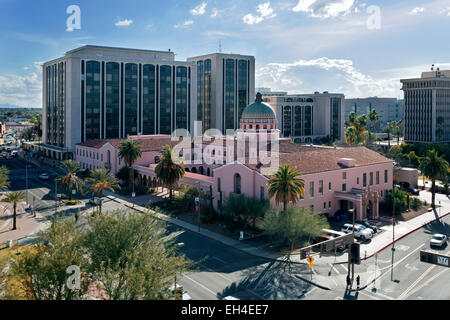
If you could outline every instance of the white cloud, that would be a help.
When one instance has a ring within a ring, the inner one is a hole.
[[[194,21],[192,20],[188,20],[186,21],[182,24],[176,24],[175,23],[174,28],[179,29],[179,28],[181,29],[189,27],[189,26],[194,24]]]
[[[217,8],[214,8],[213,7],[212,12],[210,16],[212,18],[214,18],[218,16],[219,12]]]
[[[351,10],[355,3],[355,0],[299,0],[298,4],[291,11],[298,12],[302,12],[309,13],[312,17],[319,18],[323,18],[336,17],[341,15],[345,15],[351,12]]]
[[[418,15],[416,14],[421,13],[425,11],[425,8],[421,7],[417,7],[413,9],[409,12],[409,15]]]
[[[127,27],[131,25],[133,22],[134,21],[129,19],[125,19],[123,20],[119,20],[119,21],[115,23],[115,26],[123,27]]]
[[[319,91],[326,91],[338,93],[343,93],[348,97],[366,97],[370,96],[391,97],[401,97],[400,86],[401,88],[400,79],[389,75],[381,79],[376,79],[371,76],[365,74],[355,68],[351,60],[337,59],[332,59],[325,57],[309,60],[301,59],[291,63],[270,63],[263,67],[257,69],[256,74],[258,86],[270,87],[275,90],[288,91],[292,93],[299,92],[305,93]]]
[[[258,24],[263,21],[263,20],[268,18],[272,18],[276,16],[277,15],[273,13],[273,9],[270,6],[270,2],[266,2],[258,5],[257,10],[257,12],[260,14],[256,16],[252,14],[248,14],[243,17],[243,22],[250,25],[254,24]]]
[[[193,15],[202,15],[206,13],[205,9],[207,5],[207,2],[202,2],[202,3],[191,10],[190,9],[190,14]]]
[[[21,76],[10,74],[4,75],[0,75],[0,104],[8,104],[29,107],[42,107],[42,91],[41,76],[37,72],[33,72],[25,76]]]

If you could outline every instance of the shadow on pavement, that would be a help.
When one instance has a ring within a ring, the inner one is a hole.
[[[232,296],[242,299],[286,300],[299,299],[304,297],[305,293],[313,287],[311,284],[297,278],[292,275],[299,274],[306,271],[306,266],[291,265],[292,271],[291,275],[285,262],[270,262],[268,265],[255,267],[244,271],[243,275],[244,279],[239,282],[234,282],[220,293],[219,297]]]

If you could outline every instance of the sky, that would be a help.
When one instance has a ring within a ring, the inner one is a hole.
[[[287,91],[291,93],[309,93],[326,91],[345,94],[348,98],[375,96],[403,98],[399,79],[417,77],[434,64],[442,69],[450,69],[450,0],[366,0],[271,0],[129,0],[125,1],[101,0],[0,0],[0,105],[6,104],[29,107],[42,107],[42,63],[63,56],[65,52],[86,44],[144,49],[171,50],[176,53],[176,60],[184,61],[190,57],[219,51],[219,45],[223,53],[236,53],[256,56],[256,87],[268,87],[275,91]],[[74,5],[80,9],[79,27],[72,23],[73,10],[68,10]]]

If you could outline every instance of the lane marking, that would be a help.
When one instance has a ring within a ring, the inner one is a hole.
[[[196,284],[203,288],[207,291],[209,292],[217,298],[217,296],[219,296],[221,300],[222,299],[221,295],[217,293],[215,293],[211,290],[202,284],[193,279],[186,275],[184,275],[183,278],[186,278],[190,280]]]
[[[334,271],[338,274],[340,274],[340,272],[333,266],[335,265],[333,265],[329,263],[329,264]]]
[[[447,269],[443,269],[445,270],[442,270],[432,277],[430,278],[421,285],[419,287],[415,287],[417,288],[411,290],[408,295],[403,298],[404,299],[406,299],[414,293],[420,290],[425,286],[429,284],[430,282],[434,280],[447,271],[449,270]],[[419,296],[418,298],[420,298]]]
[[[400,295],[397,299],[399,300],[403,300],[405,299],[413,293],[411,292],[417,291],[413,289],[419,284],[421,280],[423,280],[425,276],[433,270],[437,265],[433,265],[430,267],[421,275]],[[426,282],[416,289],[420,289],[421,288],[432,279],[435,279],[438,274],[439,276],[442,272],[441,270],[440,272],[431,278],[426,281]],[[450,251],[444,254],[446,254],[446,255],[450,253]],[[448,269],[446,269],[442,271],[446,271]]]
[[[227,264],[227,262],[217,257],[213,256],[212,258],[217,260],[222,263]]]
[[[348,272],[347,266],[346,268],[343,264],[342,264],[339,265],[344,269],[347,274]]]

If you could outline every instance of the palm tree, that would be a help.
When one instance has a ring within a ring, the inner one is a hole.
[[[16,230],[16,212],[17,204],[20,202],[25,200],[26,198],[26,196],[24,192],[9,192],[6,196],[6,197],[3,201],[8,203],[12,203],[13,205],[13,230]]]
[[[354,126],[349,126],[346,131],[345,136],[346,143],[350,146],[351,146],[356,143],[358,139],[357,132]]]
[[[348,122],[350,126],[354,126],[356,121],[357,116],[355,112],[353,111],[349,114],[348,118],[349,116]]]
[[[293,168],[288,164],[286,165],[281,165],[279,169],[271,179],[267,183],[268,187],[268,192],[271,199],[275,196],[275,201],[277,205],[283,202],[283,211],[287,211],[287,206],[289,202],[296,203],[304,196],[304,179],[296,178],[302,174]]]
[[[66,176],[62,177],[61,181],[63,185],[66,185],[69,193],[69,200],[72,200],[72,189],[74,185],[77,192],[82,186],[84,184],[82,179],[81,179],[77,176],[77,172],[80,170],[80,166],[76,161],[72,160],[64,160],[61,164],[61,168],[66,172]]]
[[[369,119],[372,123],[372,128],[374,134],[375,132],[375,127],[376,123],[378,120],[378,115],[375,109],[372,109],[369,114],[368,117]]]
[[[394,128],[394,133],[397,137],[397,143],[399,146],[400,142],[400,136],[402,135],[403,131],[403,125],[404,125],[402,120],[398,120],[400,121],[393,121],[395,125]]]
[[[102,206],[102,202],[103,194],[104,190],[109,190],[113,192],[117,189],[120,189],[120,186],[116,178],[112,177],[108,171],[104,169],[97,169],[92,171],[86,181],[91,185],[89,189],[92,192],[96,192],[99,197],[99,212],[101,215]]]
[[[135,162],[138,159],[142,156],[142,152],[138,142],[131,140],[126,140],[121,143],[121,145],[119,153],[119,157],[124,160],[125,164],[129,167],[129,183],[133,183],[134,186],[134,180],[132,166]]]
[[[9,177],[9,169],[5,166],[1,166],[0,169],[0,188],[8,187],[10,186]]]
[[[395,130],[396,125],[396,121],[392,121],[388,123],[384,131],[384,132],[388,134],[388,146],[390,150],[391,133],[392,134],[393,134]]]
[[[433,149],[427,151],[425,157],[421,158],[420,165],[419,167],[423,175],[429,178],[432,182],[432,186],[431,190],[432,194],[432,207],[435,208],[435,187],[436,179],[443,176],[447,175],[447,171],[449,167],[448,162],[441,156],[439,156],[437,151]]]
[[[171,146],[170,145],[166,145],[161,152],[162,155],[159,162],[154,170],[159,181],[164,184],[169,188],[169,198],[172,199],[173,188],[180,179],[184,177],[185,171],[182,161],[177,157],[175,155]]]

